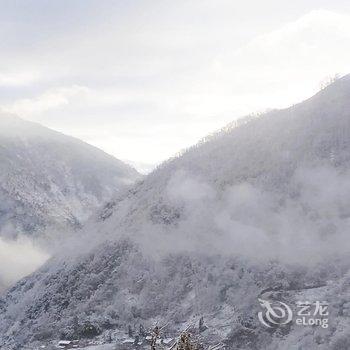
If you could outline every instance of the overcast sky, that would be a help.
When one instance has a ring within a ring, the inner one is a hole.
[[[140,168],[160,162],[209,133],[248,113],[276,107],[284,107],[308,97],[317,91],[321,80],[336,73],[345,74],[350,72],[350,2],[337,0],[330,1],[312,0],[277,1],[196,0],[0,0],[0,105],[2,109],[82,139],[124,160],[135,162]]]

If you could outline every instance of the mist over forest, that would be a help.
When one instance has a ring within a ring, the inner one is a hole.
[[[0,324],[2,346],[15,349],[28,342],[32,344],[48,344],[53,339],[85,339],[90,331],[102,343],[119,336],[127,328],[133,335],[138,326],[149,330],[155,323],[167,324],[167,332],[172,335],[203,318],[208,330],[201,335],[204,342],[214,345],[218,342],[227,348],[256,349],[276,349],[289,348],[296,343],[303,348],[317,337],[321,349],[345,349],[349,331],[347,312],[350,246],[348,237],[350,184],[348,151],[350,130],[349,116],[350,77],[345,76],[323,89],[310,99],[284,110],[274,110],[228,126],[159,166],[155,171],[116,192],[83,223],[60,238],[42,233],[39,243],[45,238],[52,241],[48,255],[43,248],[32,243],[37,234],[20,236],[14,241],[1,240],[1,247],[9,253],[13,249],[24,253],[21,261],[2,272],[8,283],[38,268],[35,272],[21,280],[5,293],[2,300],[2,317]],[[255,316],[261,308],[257,299],[269,292],[270,299],[280,298],[290,306],[311,296],[319,300],[327,300],[332,317],[332,328],[306,328],[290,325],[282,338],[270,332]]]

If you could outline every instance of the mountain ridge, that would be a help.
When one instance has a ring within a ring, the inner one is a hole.
[[[12,116],[0,116],[0,155],[1,163],[0,168],[2,207],[0,219],[0,230],[11,223],[14,231],[31,234],[46,227],[45,216],[51,216],[52,225],[56,221],[64,225],[65,220],[70,226],[80,225],[80,221],[86,219],[94,209],[113,196],[114,192],[126,187],[140,177],[134,169],[100,150],[84,142],[34,123]],[[6,202],[11,202],[13,210],[6,210]],[[22,223],[17,220],[20,215],[24,218]]]
[[[66,243],[70,250],[63,249],[37,272],[19,282],[0,302],[0,308],[3,318],[0,322],[0,344],[15,349],[26,343],[41,344],[57,338],[71,339],[85,337],[84,328],[87,324],[94,329],[94,335],[103,341],[133,325],[169,324],[167,333],[174,334],[204,315],[209,329],[203,335],[208,345],[222,340],[228,348],[280,350],[295,347],[323,350],[347,349],[350,327],[347,321],[348,301],[350,296],[349,273],[349,248],[350,152],[350,81],[348,76],[332,84],[310,99],[284,110],[273,111],[191,148],[179,157],[166,162],[138,183],[109,203],[86,226],[80,237]],[[328,301],[332,326],[329,330],[315,327],[305,328],[293,325],[269,331],[255,317],[260,308],[258,299],[263,290],[282,291],[277,298],[289,305],[308,297],[309,285],[322,286],[315,291],[314,298]]]

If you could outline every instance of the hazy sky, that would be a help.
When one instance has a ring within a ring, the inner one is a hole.
[[[318,90],[320,81],[328,75],[350,73],[350,2],[313,0],[277,1],[193,0],[7,0],[0,0],[0,104],[3,109],[82,139],[103,149],[121,159],[148,164],[160,162],[214,130],[247,113],[260,111],[270,107],[283,107],[308,97]]]

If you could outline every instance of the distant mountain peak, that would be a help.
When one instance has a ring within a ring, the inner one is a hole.
[[[130,166],[96,148],[82,141],[12,115],[0,114],[0,197],[1,201],[0,220],[0,236],[3,228],[12,226],[12,235],[48,233],[48,229],[55,231],[60,228],[79,225],[96,209],[139,178],[138,172]]]

